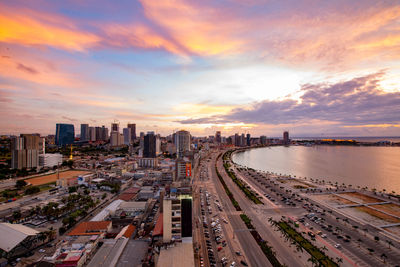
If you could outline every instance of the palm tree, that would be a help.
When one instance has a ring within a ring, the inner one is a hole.
[[[368,231],[368,229],[366,228],[363,229],[364,233],[364,236],[366,236],[366,234]]]
[[[387,257],[385,253],[384,253],[380,256],[381,258],[382,260],[383,258],[383,262],[386,263],[386,261]]]
[[[387,242],[389,247],[387,248],[391,249],[391,244],[393,247],[393,243],[389,240],[386,240],[386,242]]]
[[[313,256],[312,256],[306,261],[311,262],[312,266],[318,266],[318,260]]]
[[[341,263],[343,263],[343,259],[339,257],[336,257],[336,260],[338,264]]]

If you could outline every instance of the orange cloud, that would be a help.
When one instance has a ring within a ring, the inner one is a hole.
[[[45,15],[25,10],[11,11],[4,6],[0,5],[0,9],[3,9],[3,14],[0,14],[0,42],[14,43],[27,46],[35,46],[39,45],[44,46],[51,46],[66,50],[79,51],[83,51],[90,47],[94,46],[100,39],[96,35],[86,32],[80,30],[70,21],[63,17],[58,17],[48,14]]]
[[[215,9],[204,6],[200,8],[181,0],[163,1],[162,2],[141,0],[146,16],[161,26],[165,28],[170,35],[175,40],[189,51],[196,54],[205,55],[210,55],[227,54],[237,52],[245,42],[238,38],[232,38],[231,36],[235,29],[240,27],[240,23],[233,20],[225,20],[218,16]]]
[[[186,54],[183,48],[177,44],[160,35],[155,32],[150,28],[144,25],[139,24],[135,25],[123,25],[113,24],[105,27],[105,31],[108,36],[108,43],[114,46],[121,47],[125,47],[130,46],[142,48],[164,49],[175,54],[182,55]]]

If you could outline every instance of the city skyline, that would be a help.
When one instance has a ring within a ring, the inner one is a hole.
[[[60,2],[39,1],[31,2],[14,1],[1,3],[0,25],[0,134],[34,133],[55,134],[55,123],[71,123],[78,132],[81,124],[109,127],[114,120],[118,120],[123,129],[129,122],[137,124],[137,133],[154,130],[164,136],[185,128],[195,136],[213,135],[220,130],[225,137],[240,132],[249,132],[253,135],[281,136],[283,130],[288,130],[292,136],[400,136],[400,69],[399,65],[400,35],[398,24],[400,16],[400,5],[392,2],[365,1],[354,3],[340,1],[324,2],[281,1],[264,3],[260,1],[185,1],[181,0],[152,2],[143,0],[118,2],[102,1],[81,3],[76,1]]]

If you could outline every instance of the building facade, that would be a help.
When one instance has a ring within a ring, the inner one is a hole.
[[[62,124],[58,123],[60,124],[56,124],[56,132],[55,141],[56,145],[61,146],[72,144],[74,142],[75,134],[74,129],[74,125],[70,124]]]

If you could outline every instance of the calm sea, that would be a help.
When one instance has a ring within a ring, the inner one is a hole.
[[[271,147],[251,149],[244,152],[236,153],[233,157],[234,162],[256,169],[266,171],[271,171],[276,173],[296,175],[298,177],[305,177],[347,184],[351,184],[354,186],[368,186],[368,188],[385,189],[389,192],[394,191],[400,194],[400,147],[327,146],[313,146],[309,147],[303,146],[275,146]]]

